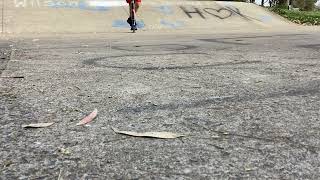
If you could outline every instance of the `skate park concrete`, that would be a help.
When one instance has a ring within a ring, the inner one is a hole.
[[[88,37],[19,38],[1,42],[1,55],[0,102],[0,154],[1,160],[0,179],[254,179],[319,179],[320,126],[319,121],[319,91],[320,87],[319,70],[319,35],[314,33],[284,34],[267,33],[259,34],[246,33],[246,34],[177,35],[139,36],[128,36],[124,38]],[[169,140],[131,137],[117,134],[111,130],[111,126],[121,130],[142,132],[151,131],[166,131],[187,135],[182,138]],[[98,108],[98,117],[87,126],[75,126],[82,118],[91,112],[94,108]],[[52,126],[40,129],[23,129],[24,124],[54,122]]]
[[[127,4],[123,1],[77,0],[14,0],[12,1],[2,1],[2,33],[7,35],[14,34],[73,33],[108,33],[127,32],[129,25],[125,22],[128,15],[128,9]],[[148,0],[144,0],[138,16],[138,26],[141,31],[152,32],[167,32],[187,31],[191,32],[200,30],[209,32],[225,32],[229,31],[252,32],[259,30],[280,30],[299,29],[299,27],[257,5],[248,3],[238,2],[208,1],[168,1],[158,0],[154,1]]]

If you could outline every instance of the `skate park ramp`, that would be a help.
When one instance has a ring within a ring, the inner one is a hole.
[[[128,8],[125,0],[24,0],[12,0],[8,1],[2,0],[2,21],[1,26],[2,34],[41,33],[93,33],[116,32],[123,32],[128,31],[129,27],[126,21],[128,14]],[[142,31],[152,31],[205,30],[210,32],[235,30],[248,31],[259,29],[277,28],[282,29],[290,28],[293,24],[274,14],[265,9],[254,4],[239,2],[215,1],[200,1],[164,0],[143,0],[143,4],[138,15],[138,28]]]

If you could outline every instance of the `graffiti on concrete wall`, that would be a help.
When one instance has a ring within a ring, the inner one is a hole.
[[[63,0],[14,0],[15,7],[20,8],[39,8],[43,7],[56,8],[68,8],[73,9],[88,10],[103,11],[108,10],[114,5],[106,2],[105,2],[90,0]]]
[[[92,10],[103,11],[108,10],[111,8],[106,6],[100,5],[101,4],[96,5],[92,3],[94,1],[87,1],[81,0],[77,2],[78,1],[72,1],[66,2],[54,0],[51,1],[51,2],[47,4],[47,7],[56,8],[72,8],[84,10]]]
[[[160,22],[160,24],[164,26],[169,28],[176,29],[184,26],[184,22],[182,21],[171,21],[163,19],[161,19]]]
[[[171,6],[166,5],[163,5],[155,7],[156,10],[161,13],[165,15],[170,15],[174,14],[174,11]]]
[[[14,0],[14,3],[15,7],[40,7],[41,5],[41,4],[40,0]]]
[[[229,18],[233,16],[239,16],[247,20],[251,20],[255,19],[246,15],[242,14],[238,8],[232,6],[228,6],[217,8],[213,8],[209,7],[205,8],[189,7],[180,6],[180,7],[187,17],[191,18],[195,17],[199,17],[203,19],[207,19],[209,17],[213,17],[221,19],[221,20]]]
[[[232,11],[228,10],[230,9],[224,8],[217,9],[211,8],[204,8],[203,11],[208,14],[218,18],[221,19],[225,19],[231,17],[233,15]]]
[[[163,27],[167,28],[176,29],[181,28],[185,26],[185,21],[175,19],[175,14],[177,13],[181,14],[181,13],[185,14],[187,18],[192,19],[200,18],[201,19],[207,19],[214,18],[218,19],[223,20],[236,16],[240,17],[248,21],[255,20],[262,22],[268,22],[272,21],[272,16],[260,15],[258,20],[249,16],[245,15],[237,8],[228,3],[224,3],[217,6],[212,7],[208,6],[189,6],[183,5],[178,7],[167,5],[163,5],[153,6],[153,10],[164,17],[158,19],[157,25],[152,26]],[[125,1],[88,0],[14,0],[15,7],[20,8],[40,8],[44,7],[53,8],[76,9],[82,10],[103,11],[109,10],[115,6],[127,6]],[[117,28],[129,28],[129,26],[125,20],[125,16],[124,20],[118,19],[112,21],[112,27]],[[137,22],[139,28],[145,28],[146,26],[142,19]],[[152,28],[150,24],[149,28]]]
[[[180,7],[189,18],[193,18],[193,15],[197,14],[199,16],[204,19],[206,19],[206,18],[203,13],[199,8],[193,7],[191,8],[193,9],[187,9],[186,7],[182,6],[180,6]]]
[[[264,22],[268,23],[268,22],[272,21],[272,17],[268,15],[261,15],[260,18],[261,21]]]

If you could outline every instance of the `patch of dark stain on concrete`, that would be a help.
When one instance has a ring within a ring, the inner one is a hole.
[[[305,149],[310,152],[314,154],[316,154],[320,149],[320,147],[315,146],[306,144],[302,144],[302,143],[295,140],[290,137],[278,136],[269,136],[262,137],[253,135],[245,134],[240,134],[233,132],[227,132],[227,135],[226,132],[214,130],[211,130],[211,131],[219,134],[222,135],[230,137],[235,137],[249,139],[254,139],[259,141],[270,142],[281,142],[285,143],[289,146],[293,148],[300,149]]]
[[[178,103],[171,103],[154,106],[149,105],[134,107],[128,107],[118,110],[118,112],[133,113],[140,113],[146,111],[153,111],[168,110],[173,111],[179,109],[185,109],[202,107],[214,104],[219,105],[217,104],[230,103],[239,103],[244,102],[261,100],[273,98],[288,97],[293,97],[307,95],[314,95],[320,93],[320,80],[311,81],[306,83],[301,84],[297,87],[286,88],[292,90],[281,92],[276,92],[261,96],[254,95],[238,96],[226,96],[209,98],[205,99],[201,99],[193,101]]]
[[[24,51],[33,50],[58,50],[75,49],[79,50],[88,49],[102,49],[111,48],[109,47],[113,45],[111,44],[91,44],[86,46],[82,45],[63,45],[59,46],[45,47],[28,48],[22,48],[18,50]]]
[[[309,35],[307,34],[279,34],[277,35],[268,35],[248,36],[233,37],[227,38],[221,38],[224,39],[251,39],[262,38],[266,38],[281,37],[291,37],[300,36]]]
[[[220,43],[225,44],[240,45],[250,45],[250,43],[243,43],[230,41],[226,41],[222,39],[199,39],[199,40],[207,42]]]
[[[313,57],[308,58],[306,59],[314,60],[318,60],[320,58]]]
[[[313,49],[320,50],[320,44],[308,44],[304,45],[297,46],[300,47],[304,48]]]
[[[109,68],[122,69],[126,69],[143,70],[151,71],[154,70],[171,70],[194,69],[199,69],[216,67],[221,66],[239,65],[246,64],[254,64],[262,62],[260,61],[243,61],[245,62],[227,63],[219,63],[210,65],[196,66],[172,66],[160,67],[162,66],[156,67],[142,67],[124,66],[101,66],[104,67]]]
[[[277,35],[264,35],[258,36],[260,35],[254,36],[246,36],[230,37],[224,38],[208,39],[197,39],[201,41],[212,42],[218,42],[223,43],[236,44],[236,42],[227,42],[224,40],[234,40],[238,42],[244,41],[242,40],[245,39],[249,39],[266,38],[283,37],[287,37],[304,36],[309,34],[279,34]],[[250,43],[240,43],[240,45],[247,45]]]
[[[320,93],[320,83],[315,81],[313,85],[310,84],[309,86],[305,87],[301,87],[289,90],[290,91],[275,93],[271,93],[268,95],[263,98],[273,98],[278,97],[287,96],[291,97],[296,96],[313,95],[318,94]]]
[[[157,106],[149,105],[134,107],[128,107],[121,109],[117,110],[118,112],[135,113],[140,113],[144,111],[150,111],[169,110],[173,110],[171,111],[181,108],[192,108],[204,106],[210,104],[218,104],[231,99],[235,97],[231,96],[227,96],[225,97],[216,97],[205,99],[188,102],[182,103],[171,103],[159,105]]]
[[[144,51],[144,52],[149,50],[150,51],[160,51],[158,50],[165,51],[178,51],[189,50],[197,48],[197,46],[191,45],[173,44],[160,44],[156,45],[148,45],[130,46],[112,46],[111,48],[115,50],[128,51]]]
[[[288,63],[288,64],[296,66],[302,68],[300,67],[310,68],[311,66],[311,68],[315,67],[320,66],[320,64],[312,63]]]
[[[268,36],[245,36],[237,37],[235,38],[243,39],[247,39],[262,38],[270,38],[275,36],[270,36],[272,35]],[[227,39],[236,39],[232,37],[230,38],[224,38]]]

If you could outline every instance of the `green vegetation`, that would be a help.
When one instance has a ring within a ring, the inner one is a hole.
[[[303,11],[312,11],[316,8],[315,7],[316,0],[291,0],[292,2],[293,7],[298,8]]]
[[[277,7],[273,7],[275,8],[270,8],[272,11],[286,18],[295,23],[307,25],[320,25],[320,11],[304,11],[290,10]]]

